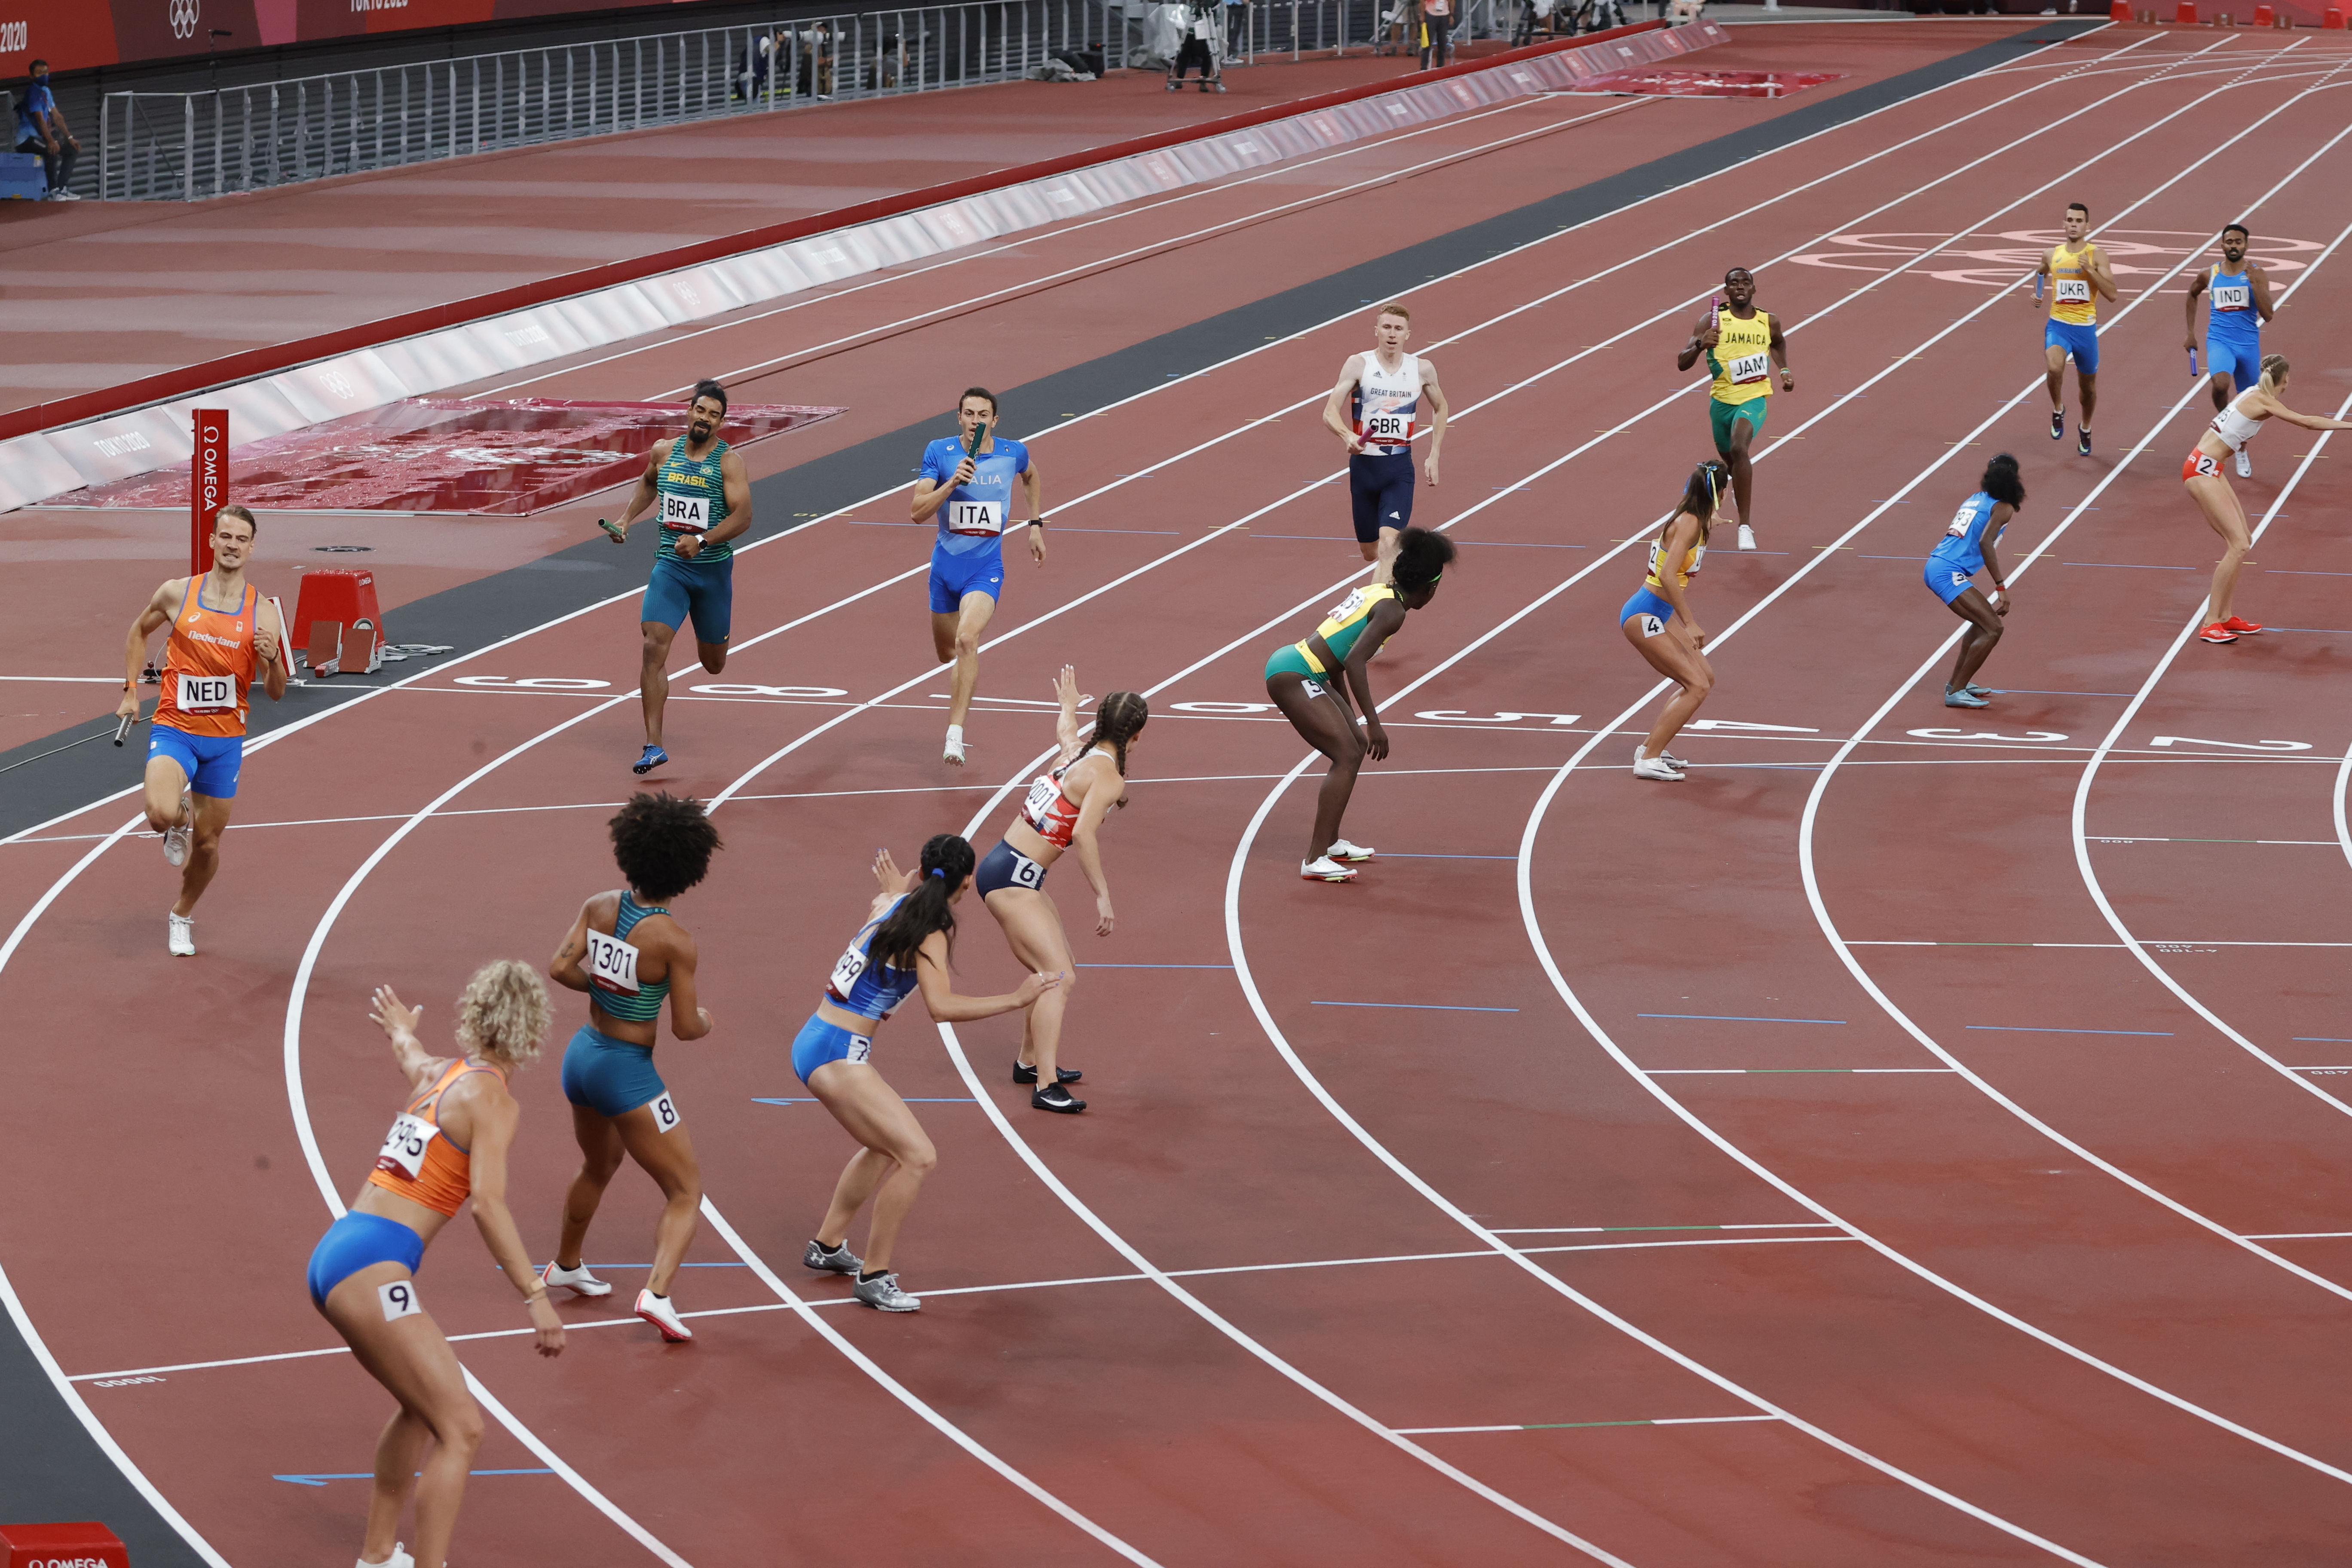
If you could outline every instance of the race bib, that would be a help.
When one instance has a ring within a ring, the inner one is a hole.
[[[1015,851],[1013,856],[1014,863],[1010,879],[1012,885],[1034,889],[1042,886],[1045,869],[1043,865]]]
[[[592,985],[597,989],[635,994],[641,990],[637,975],[638,950],[629,942],[591,929],[586,933],[588,949],[586,967]]]
[[[1328,611],[1325,619],[1326,625],[1343,622],[1354,615],[1362,607],[1366,595],[1366,589],[1359,588],[1351,591],[1346,598]]]
[[[1770,361],[1768,351],[1739,356],[1732,361],[1729,367],[1729,378],[1736,384],[1754,384],[1765,380],[1769,373]]]
[[[2218,312],[2244,311],[2251,308],[2251,289],[2249,285],[2213,286],[2210,290],[2213,310]]]
[[[1310,699],[1318,699],[1326,694],[1326,688],[1320,683],[1309,678],[1302,682],[1302,689],[1306,696]]]
[[[2061,279],[2055,280],[2054,300],[2061,304],[2088,304],[2091,299],[2092,286],[2085,279]]]
[[[421,1309],[413,1279],[401,1279],[386,1282],[377,1288],[384,1320],[390,1321],[418,1313]]]
[[[868,955],[858,946],[853,945],[844,954],[834,968],[828,981],[828,988],[835,996],[846,1000],[852,987],[866,966]]]
[[[1641,617],[1640,626],[1642,634],[1644,638],[1654,637],[1663,634],[1665,623],[1654,614],[1645,614]]]
[[[1946,531],[1948,538],[1966,538],[1976,518],[1976,509],[1971,502],[1962,506]]]
[[[863,1065],[869,1061],[872,1046],[870,1037],[852,1036],[845,1055],[842,1059],[853,1064]]]
[[[1363,436],[1366,440],[1383,443],[1402,443],[1410,441],[1413,416],[1402,411],[1390,410],[1367,413],[1363,418]]]
[[[376,1163],[376,1169],[402,1174],[412,1181],[419,1178],[428,1147],[439,1131],[436,1125],[411,1112],[403,1112],[396,1118],[383,1142]]]
[[[706,498],[663,492],[657,499],[657,517],[661,526],[668,530],[698,533],[707,530],[709,503]]]
[[[667,1090],[647,1103],[646,1108],[652,1112],[658,1132],[667,1133],[681,1124],[681,1119],[672,1094]]]
[[[1003,503],[992,500],[950,500],[948,504],[948,527],[950,532],[975,535],[998,535],[1003,531],[1004,510]]]
[[[1024,800],[1024,811],[1034,823],[1047,820],[1060,795],[1058,784],[1049,776],[1041,776],[1033,783]]]
[[[179,686],[177,707],[183,712],[194,713],[232,710],[236,707],[236,684],[234,677],[226,675],[197,675],[182,673],[178,675]]]

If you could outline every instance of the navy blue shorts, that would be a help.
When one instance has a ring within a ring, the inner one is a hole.
[[[1049,868],[1012,848],[1008,841],[1002,839],[980,863],[975,873],[974,884],[983,900],[992,892],[1008,887],[1041,890]]]
[[[828,1062],[844,1060],[862,1064],[870,1060],[871,1035],[858,1035],[814,1015],[806,1022],[793,1044],[793,1064],[796,1075],[805,1085],[814,1072]]]
[[[1385,456],[1350,454],[1348,464],[1354,531],[1360,543],[1377,543],[1382,528],[1402,531],[1412,523],[1415,482],[1412,454],[1410,448]]]
[[[2206,369],[2214,374],[2230,376],[2235,391],[2243,391],[2255,385],[2260,381],[2262,354],[2258,337],[2242,341],[2234,336],[2217,335],[2209,331],[2204,341]]]
[[[614,1119],[665,1098],[667,1088],[652,1062],[652,1047],[615,1039],[584,1024],[566,1045],[560,1079],[567,1100]]]
[[[236,795],[244,742],[243,736],[216,737],[190,734],[159,723],[152,727],[148,756],[169,756],[180,765],[194,794],[210,798],[229,799]]]
[[[662,624],[676,631],[691,616],[698,644],[724,644],[731,633],[731,556],[716,562],[687,561],[669,556],[657,556],[651,573],[641,607],[641,622]]]
[[[1000,602],[1004,572],[1001,544],[996,548],[953,555],[935,548],[929,578],[930,610],[937,615],[958,612],[964,595],[977,592]]]
[[[352,1212],[333,1223],[314,1248],[307,1270],[308,1287],[315,1305],[321,1307],[332,1289],[354,1273],[382,1261],[400,1262],[413,1276],[420,1265],[425,1244],[419,1233],[399,1221],[363,1212]]]
[[[2073,359],[2079,374],[2097,374],[2099,361],[2098,337],[2095,323],[2076,324],[2059,321],[2053,318],[2045,321],[2044,349],[2053,346],[2063,348]]]

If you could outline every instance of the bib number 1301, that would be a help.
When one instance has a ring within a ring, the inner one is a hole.
[[[592,984],[600,989],[634,994],[641,990],[637,973],[638,951],[631,943],[592,929],[586,932],[588,951],[588,972]]]

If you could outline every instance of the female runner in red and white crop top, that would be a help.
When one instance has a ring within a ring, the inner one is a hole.
[[[536,1058],[551,1016],[548,996],[534,967],[502,959],[476,973],[460,1000],[456,1058],[428,1055],[414,1032],[422,1010],[404,1007],[388,986],[375,991],[371,1016],[386,1033],[412,1091],[348,1211],[328,1229],[310,1258],[307,1278],[314,1304],[400,1405],[378,1438],[361,1566],[442,1568],[484,1421],[442,1329],[420,1305],[415,1276],[425,1247],[470,1195],[477,1226],[497,1262],[527,1303],[539,1352],[551,1358],[563,1349],[563,1328],[530,1259],[505,1202],[508,1156],[520,1112],[507,1077]],[[412,1489],[415,1496],[416,1546],[412,1557],[394,1538]]]
[[[2251,530],[2244,511],[2223,473],[2222,464],[2232,453],[2240,451],[2264,421],[2274,416],[2300,427],[2318,431],[2352,429],[2352,422],[2294,412],[2280,401],[2291,368],[2284,355],[2263,355],[2259,383],[2239,395],[2214,417],[2183,463],[2183,485],[2226,546],[2213,574],[2209,605],[2200,639],[2224,645],[2263,628],[2233,614],[2233,596],[2240,563],[2251,546]]]
[[[1058,1042],[1067,998],[1075,984],[1075,964],[1057,907],[1043,888],[1047,870],[1066,849],[1076,849],[1081,868],[1097,896],[1098,937],[1110,935],[1115,917],[1097,844],[1097,829],[1108,810],[1125,804],[1125,773],[1129,748],[1149,720],[1148,703],[1135,691],[1113,691],[1097,708],[1092,738],[1081,744],[1076,712],[1082,703],[1072,667],[1065,666],[1055,685],[1061,706],[1057,730],[1061,749],[1057,766],[1034,782],[1015,819],[979,866],[974,880],[984,904],[1003,929],[1015,957],[1031,973],[1060,975],[1061,984],[1038,998],[1028,1010],[1022,1049],[1013,1069],[1013,1082],[1034,1084],[1033,1108],[1067,1113],[1087,1108],[1064,1087],[1083,1074],[1058,1067]]]

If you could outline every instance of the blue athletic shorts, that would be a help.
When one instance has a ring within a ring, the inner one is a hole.
[[[589,1026],[583,1026],[566,1046],[561,1071],[562,1088],[568,1100],[608,1117],[619,1117],[663,1097],[667,1088],[652,1062],[652,1047],[613,1038]]]
[[[1973,584],[1974,572],[1961,571],[1956,563],[1946,557],[1932,554],[1927,559],[1923,575],[1927,585],[1947,606],[1951,604]]]
[[[731,578],[733,557],[712,563],[691,562],[661,555],[655,562],[643,600],[641,622],[662,624],[677,630],[691,616],[698,644],[724,644],[731,633]]]
[[[244,742],[242,736],[222,737],[194,735],[158,723],[152,727],[148,757],[168,756],[179,764],[195,795],[216,799],[231,799],[236,795]]]
[[[1001,602],[1004,568],[1000,546],[955,555],[935,549],[929,578],[930,610],[937,615],[958,612],[964,595],[975,592],[987,595],[992,601]]]
[[[1671,620],[1675,613],[1673,604],[1648,587],[1646,582],[1635,591],[1622,608],[1619,619],[1620,626],[1635,616],[1647,615],[1656,616],[1662,624]]]
[[[2079,374],[2097,374],[2099,360],[2097,330],[2095,323],[2074,324],[2050,319],[2045,321],[2044,345],[2061,347],[2073,358]]]
[[[2203,342],[2207,371],[2216,374],[2226,374],[2231,379],[2234,391],[2243,391],[2255,385],[2260,380],[2262,354],[2258,337],[2242,341],[2233,336],[2221,336],[2209,332]]]
[[[974,885],[983,900],[993,892],[1008,887],[1041,890],[1047,873],[1045,866],[1013,849],[1006,840],[1001,839],[980,863],[974,875]]]
[[[1412,524],[1415,483],[1412,452],[1409,449],[1386,456],[1351,454],[1347,461],[1355,534],[1360,542],[1375,543],[1383,527],[1402,531]]]
[[[425,1244],[420,1234],[406,1225],[384,1216],[354,1211],[335,1221],[321,1237],[309,1261],[307,1281],[314,1305],[323,1307],[324,1300],[336,1286],[354,1273],[383,1261],[399,1262],[413,1275],[420,1266]]]
[[[817,1068],[832,1061],[868,1062],[871,1049],[871,1035],[856,1035],[813,1014],[793,1042],[793,1062],[795,1074],[804,1084]]]

